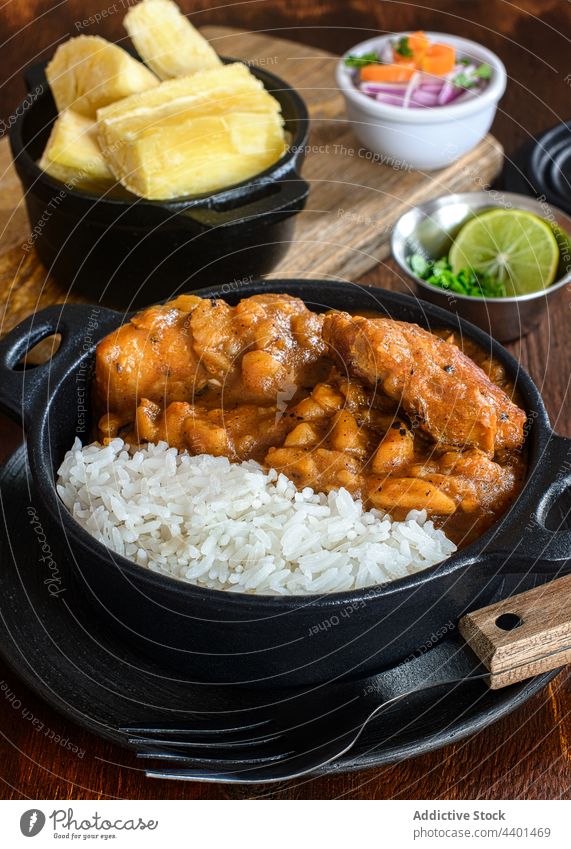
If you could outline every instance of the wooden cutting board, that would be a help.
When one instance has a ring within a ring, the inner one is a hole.
[[[303,176],[310,182],[311,190],[306,210],[297,216],[295,237],[299,249],[292,248],[271,276],[316,276],[356,280],[388,256],[391,229],[397,218],[410,207],[444,193],[481,188],[491,182],[502,167],[503,150],[495,138],[489,134],[475,150],[448,168],[435,172],[422,173],[399,167],[401,163],[383,164],[362,147],[345,118],[343,101],[335,85],[335,69],[337,57],[327,52],[261,33],[247,33],[223,27],[207,27],[204,32],[219,54],[245,59],[285,79],[298,90],[308,104],[312,124]],[[0,329],[5,332],[34,310],[55,302],[80,299],[62,288],[48,275],[34,252],[24,252],[21,246],[28,237],[29,229],[19,183],[11,162],[7,138],[0,141]]]

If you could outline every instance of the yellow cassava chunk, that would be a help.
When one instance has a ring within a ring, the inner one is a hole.
[[[238,63],[162,83],[155,89],[126,99],[98,111],[98,138],[109,166],[117,179],[129,190],[147,199],[162,199],[212,192],[247,179],[273,164],[285,151],[283,123],[278,103],[244,65]]]
[[[271,110],[279,113],[279,103],[264,89],[263,85],[244,64],[238,62],[214,69],[163,82],[155,88],[124,99],[99,110],[97,117],[100,125],[100,132],[104,135],[109,133],[112,140],[121,132],[132,133],[170,117],[175,124],[184,116],[207,114],[227,114],[244,103],[257,106],[260,111]]]
[[[65,110],[59,115],[53,126],[45,149],[39,164],[41,168],[53,177],[72,187],[89,188],[99,185],[108,185],[115,180],[106,163],[98,143],[96,134],[97,126],[95,121],[71,110]]]
[[[412,461],[414,457],[414,435],[402,420],[394,420],[380,443],[372,459],[371,470],[376,475],[389,474],[401,466]]]
[[[53,58],[47,65],[46,73],[58,110],[70,109],[95,120],[97,110],[115,101],[158,85],[159,81],[151,71],[120,47],[98,36],[78,36],[67,41],[58,47]]]
[[[144,0],[129,9],[123,23],[139,55],[161,80],[188,75],[196,72],[221,65],[221,61],[209,43],[195,28],[172,0]]]
[[[456,511],[456,504],[454,500],[428,481],[409,477],[405,478],[388,478],[381,485],[378,490],[369,493],[369,499],[374,507],[381,508],[389,512],[396,508],[411,510],[425,510],[430,515],[450,515]]]

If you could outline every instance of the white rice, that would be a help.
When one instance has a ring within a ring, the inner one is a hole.
[[[307,487],[300,492],[288,478],[271,469],[267,474],[255,462],[229,463],[228,458],[182,453],[164,443],[151,444],[132,450],[119,438],[104,447],[97,443],[83,447],[78,438],[58,471],[57,492],[75,519],[101,543],[142,566],[205,587],[236,592],[267,594],[308,594],[336,592],[382,584],[419,571],[440,562],[457,549],[453,543],[427,519],[425,511],[410,511],[405,522],[395,522],[377,510],[366,511],[344,488],[324,496]]]

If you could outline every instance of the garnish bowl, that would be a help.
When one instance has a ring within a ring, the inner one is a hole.
[[[350,55],[359,56],[372,51],[381,53],[388,42],[411,34],[401,33],[376,37],[355,45],[341,57],[336,71],[337,84],[345,100],[347,117],[353,131],[363,145],[379,155],[382,162],[394,167],[433,170],[447,166],[474,148],[483,138],[492,124],[498,103],[505,91],[507,80],[506,70],[500,59],[486,48],[473,41],[443,33],[426,32],[432,42],[444,42],[454,47],[458,57],[471,59],[477,64],[489,64],[492,75],[483,90],[472,96],[464,97],[447,105],[424,108],[405,108],[377,101],[356,88],[352,69],[345,66],[345,59]]]
[[[477,325],[501,342],[512,341],[526,335],[541,322],[548,307],[553,310],[562,292],[571,281],[571,217],[545,202],[519,194],[497,191],[480,191],[447,195],[439,197],[410,209],[399,218],[394,227],[391,239],[392,254],[408,281],[414,282],[419,296]],[[545,289],[519,296],[492,298],[465,295],[439,288],[415,275],[409,264],[409,257],[417,252],[429,260],[435,260],[447,254],[454,238],[463,224],[475,215],[491,209],[513,209],[531,211],[558,228],[556,235],[560,250],[560,264],[555,282]]]

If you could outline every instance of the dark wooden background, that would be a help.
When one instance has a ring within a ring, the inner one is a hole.
[[[131,755],[82,731],[45,706],[0,664],[0,676],[28,709],[55,732],[86,751],[81,759],[41,736],[0,697],[0,774],[3,798],[234,798],[239,797],[477,799],[568,797],[571,784],[571,675],[564,673],[519,711],[462,743],[404,763],[348,776],[301,781],[264,789],[146,781]],[[416,28],[450,32],[480,41],[500,55],[508,68],[509,84],[493,129],[509,156],[523,140],[571,116],[571,4],[562,0],[432,0],[428,3],[372,0],[263,0],[221,4],[216,0],[179,0],[195,25],[220,24],[269,33],[339,52],[376,33]],[[0,7],[0,119],[7,121],[25,92],[20,73],[27,65],[49,55],[60,41],[81,31],[119,40],[125,36],[120,25],[128,0],[62,0],[9,0]],[[569,391],[571,331],[569,293],[565,294],[533,335],[511,347],[540,387],[556,429],[571,436]],[[20,430],[0,416],[0,460],[8,456],[21,439]],[[368,273],[365,281],[383,286],[393,286],[390,264]],[[99,22],[79,29],[75,25],[104,10],[112,12]]]

